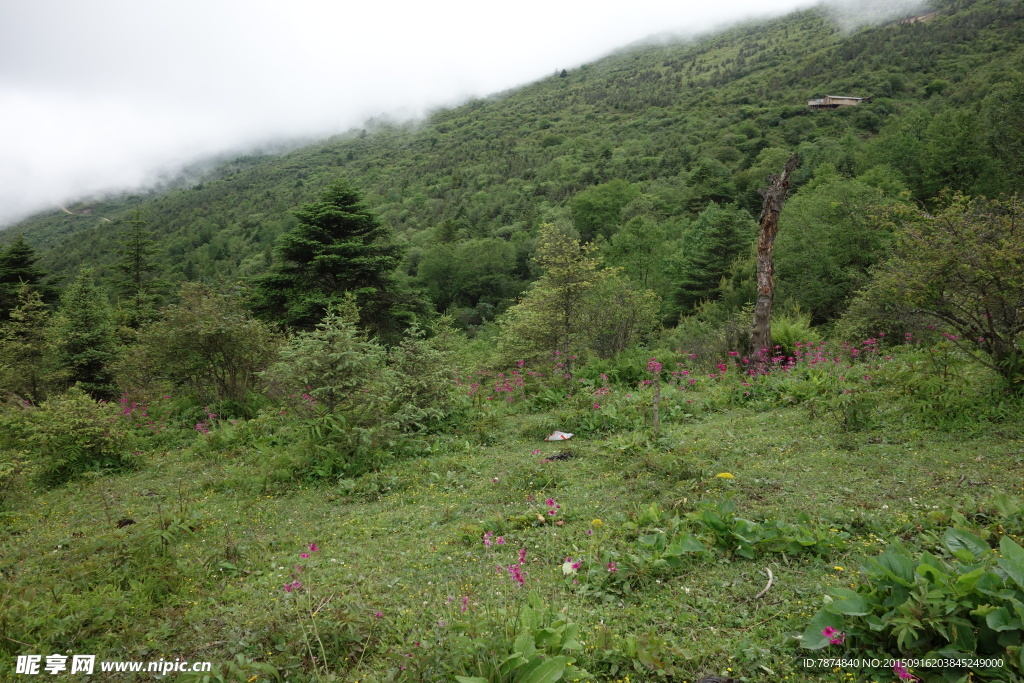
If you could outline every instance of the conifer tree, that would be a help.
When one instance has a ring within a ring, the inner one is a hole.
[[[685,255],[679,264],[676,301],[684,313],[692,311],[702,301],[719,299],[721,280],[728,276],[733,262],[746,246],[750,245],[756,232],[756,224],[744,210],[733,204],[721,207],[713,201],[698,217],[692,227],[687,242]]]
[[[121,295],[125,308],[125,323],[129,328],[137,329],[146,322],[156,318],[158,291],[162,283],[157,279],[161,268],[153,257],[157,252],[151,232],[148,228],[149,223],[143,218],[140,210],[136,209],[127,223],[127,229],[122,233],[116,252],[120,258],[115,265],[118,275],[112,280]]]
[[[10,392],[22,399],[37,404],[44,398],[44,360],[47,348],[46,329],[48,314],[39,292],[28,285],[23,285],[19,293],[19,305],[11,311],[10,316],[0,335],[0,392]]]
[[[34,285],[45,301],[53,298],[53,289],[41,283],[46,273],[35,265],[38,259],[33,248],[20,235],[5,249],[0,249],[0,322],[7,320],[12,310],[19,305],[19,294],[24,284]]]
[[[280,262],[271,273],[257,280],[253,308],[261,316],[300,329],[311,330],[323,319],[329,306],[343,301],[346,291],[355,295],[362,314],[362,324],[379,332],[388,330],[400,312],[398,292],[392,274],[399,262],[399,247],[390,243],[389,232],[371,212],[363,206],[359,192],[344,181],[336,181],[324,194],[320,200],[306,205],[294,212],[299,224],[280,238],[276,247],[276,254]]]
[[[82,271],[64,293],[50,329],[57,375],[69,386],[77,384],[98,399],[111,398],[115,393],[112,384],[112,374],[108,366],[115,359],[115,341],[110,307],[96,284],[92,271],[88,269]]]
[[[652,291],[637,289],[615,269],[603,269],[600,258],[592,255],[593,250],[551,224],[543,224],[540,229],[535,260],[545,271],[517,305],[511,307],[502,321],[503,335],[500,344],[504,356],[516,355],[519,359],[542,354],[557,357],[566,376],[571,376],[574,362],[580,354],[592,349],[604,358],[622,350],[636,338],[652,327],[659,301]]]

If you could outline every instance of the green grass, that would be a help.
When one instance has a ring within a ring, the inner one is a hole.
[[[7,584],[1,612],[6,654],[64,651],[136,660],[180,657],[215,662],[230,680],[270,680],[249,662],[269,664],[290,680],[416,680],[412,673],[451,658],[460,632],[486,638],[507,628],[532,591],[555,613],[580,625],[578,662],[598,680],[662,680],[648,664],[658,660],[685,682],[711,672],[747,680],[895,680],[890,672],[873,679],[863,670],[804,670],[795,640],[831,586],[856,585],[861,556],[877,554],[896,537],[917,548],[920,531],[941,527],[953,509],[970,516],[997,493],[1022,494],[1024,437],[1012,422],[969,433],[949,433],[908,426],[846,432],[836,419],[812,418],[804,406],[768,410],[726,409],[665,427],[657,445],[633,445],[620,433],[546,445],[537,436],[554,428],[573,430],[550,414],[507,414],[484,446],[460,434],[436,437],[427,455],[407,458],[350,483],[267,487],[243,474],[254,469],[251,453],[196,455],[194,448],[144,453],[142,469],[128,474],[93,476],[54,490],[17,492],[7,500],[0,563]],[[741,518],[794,522],[805,512],[825,534],[852,534],[844,550],[823,556],[765,554],[752,561],[735,555],[684,559],[679,569],[637,574],[625,590],[612,591],[564,576],[561,565],[568,555],[602,569],[601,552],[615,551],[623,561],[641,535],[730,496]],[[504,571],[521,547],[527,549],[522,589]],[[562,505],[557,518],[540,523],[549,496]],[[483,532],[504,536],[505,546],[483,547]],[[766,584],[765,568],[772,569],[775,584],[762,598],[754,599]],[[568,449],[574,457],[542,464],[537,461]],[[282,585],[300,580],[303,588],[287,593]],[[301,560],[311,542],[319,551]],[[645,514],[653,502],[661,517]],[[136,522],[116,529],[122,518]]]

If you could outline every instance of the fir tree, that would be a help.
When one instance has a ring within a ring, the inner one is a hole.
[[[113,279],[113,283],[121,295],[125,318],[124,322],[129,328],[137,329],[144,323],[155,319],[159,289],[162,283],[157,279],[161,269],[154,257],[157,253],[148,222],[143,219],[140,209],[136,209],[127,223],[127,229],[122,233],[116,252],[120,258],[115,265],[118,275]]]
[[[111,398],[115,393],[112,384],[112,375],[108,366],[115,358],[115,344],[110,307],[96,284],[91,270],[83,270],[64,293],[50,331],[57,373],[69,386],[77,384],[98,399]]]
[[[679,265],[676,300],[683,313],[691,312],[702,301],[719,299],[721,280],[729,275],[733,262],[746,246],[750,245],[756,232],[757,226],[746,212],[733,204],[723,207],[713,201],[698,217],[694,223],[687,241],[686,252]]]
[[[257,280],[253,308],[261,316],[300,329],[311,330],[323,319],[329,306],[343,302],[345,292],[353,292],[359,304],[363,325],[380,332],[391,326],[400,308],[398,293],[392,274],[399,262],[399,247],[390,243],[389,232],[372,213],[362,205],[360,193],[343,181],[338,181],[327,190],[319,201],[308,204],[293,213],[300,223],[279,239],[275,252],[280,262],[271,273]]]
[[[39,292],[28,285],[23,285],[19,293],[19,305],[11,311],[9,319],[0,336],[0,391],[10,392],[22,399],[38,404],[44,398],[44,360],[47,350],[46,327],[49,317]]]
[[[33,248],[19,234],[7,249],[0,249],[0,321],[7,321],[12,310],[20,304],[19,295],[23,285],[34,285],[45,301],[53,300],[53,288],[40,283],[46,273],[35,265],[38,259]]]

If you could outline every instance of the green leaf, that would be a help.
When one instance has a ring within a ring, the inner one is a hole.
[[[563,656],[558,656],[547,660],[541,661],[525,670],[515,677],[515,683],[554,683],[562,678],[564,670],[568,660]]]
[[[517,652],[508,657],[500,663],[498,668],[502,676],[506,676],[518,668],[528,663],[528,660],[522,656],[521,652]]]
[[[522,633],[516,640],[514,644],[514,651],[521,654],[528,659],[533,656],[536,651],[536,648],[532,634],[528,633]]]
[[[455,676],[456,681],[460,683],[489,683],[488,679],[481,677],[477,677]]]
[[[948,638],[951,644],[959,650],[964,652],[971,653],[975,652],[977,647],[977,643],[973,624],[966,620],[962,619],[949,619],[950,631]]]
[[[655,671],[661,671],[666,668],[664,662],[648,652],[646,649],[640,649],[637,654],[637,659],[645,666]]]
[[[1001,631],[1016,630],[1024,628],[1024,624],[1018,619],[1014,618],[1006,607],[1001,607],[987,614],[986,623],[993,631]]]
[[[567,625],[563,635],[562,648],[564,650],[577,650],[582,649],[582,646],[577,639],[578,637],[579,626],[574,623]]]
[[[916,570],[920,576],[927,579],[932,584],[940,584],[944,585],[951,577],[932,564],[921,563]],[[964,554],[968,553],[965,551],[959,551]]]
[[[707,553],[707,549],[697,538],[690,534],[684,536],[675,538],[672,543],[665,551],[667,555],[680,555],[686,553]]]
[[[839,587],[831,589],[831,593],[836,599],[826,607],[826,610],[840,614],[854,616],[862,616],[866,615],[871,611],[871,607],[865,598],[854,590]]]
[[[1007,536],[1003,536],[1000,540],[1000,551],[1003,557],[998,562],[999,565],[1020,588],[1024,589],[1024,549]]]
[[[826,647],[829,643],[829,639],[822,635],[822,631],[827,627],[832,627],[842,631],[844,623],[842,616],[822,609],[815,615],[807,626],[804,632],[800,637],[802,647],[807,649],[816,650]]]
[[[958,593],[962,595],[968,594],[974,591],[975,586],[982,575],[986,573],[986,569],[980,568],[960,576],[957,580],[954,585]]]
[[[992,550],[989,545],[979,537],[969,532],[952,528],[948,528],[943,535],[943,544],[949,552],[964,562],[970,562],[981,558]]]
[[[873,563],[881,569],[887,577],[906,587],[912,586],[914,581],[914,564],[910,558],[902,554],[898,554],[888,550],[873,560]]]

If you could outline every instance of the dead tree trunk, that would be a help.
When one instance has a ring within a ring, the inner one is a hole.
[[[758,190],[764,198],[762,211],[759,218],[760,232],[757,254],[757,278],[758,296],[755,308],[753,326],[751,337],[751,351],[755,356],[763,358],[771,356],[771,333],[770,322],[774,296],[774,285],[773,246],[778,230],[779,215],[786,198],[790,182],[790,178],[798,163],[798,156],[794,153],[786,163],[781,176],[770,175],[768,188]]]

